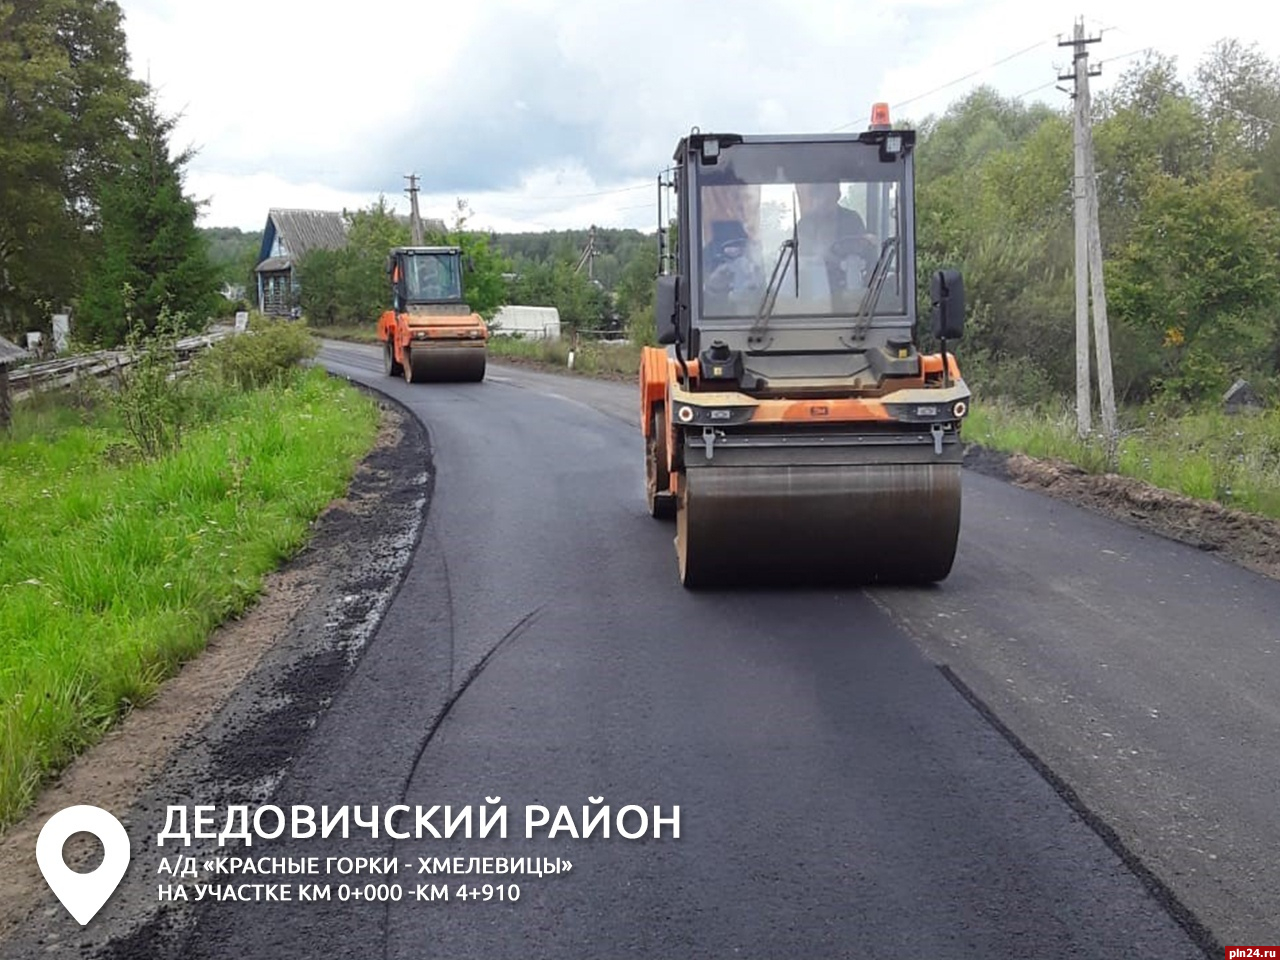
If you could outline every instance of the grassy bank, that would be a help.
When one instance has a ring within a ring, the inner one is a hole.
[[[379,343],[376,323],[371,322],[367,324],[351,325],[318,326],[309,328],[310,332],[319,338],[361,343]]]
[[[1280,519],[1280,412],[1229,415],[1219,411],[1193,412],[1174,418],[1148,413],[1129,411],[1114,451],[1109,451],[1101,438],[1082,440],[1077,436],[1074,410],[1067,408],[1031,411],[1006,404],[976,401],[964,430],[966,439],[997,450],[1065,460],[1094,473],[1109,471],[1139,479],[1163,489]]]
[[[638,377],[640,353],[640,345],[602,343],[583,339],[575,350],[573,371],[590,376],[632,380]],[[490,356],[498,360],[506,359],[540,364],[567,372],[571,343],[566,340],[522,339],[498,335],[490,340]]]
[[[213,626],[246,608],[260,588],[262,577],[303,544],[310,522],[331,499],[340,495],[377,434],[377,405],[316,369],[295,371],[260,389],[203,382],[191,396],[198,410],[183,426],[180,444],[151,459],[140,457],[120,408],[102,404],[92,414],[48,404],[32,411],[18,410],[12,436],[0,445],[0,828],[23,814],[43,781],[94,741],[126,710],[147,700],[182,661],[200,652]]]

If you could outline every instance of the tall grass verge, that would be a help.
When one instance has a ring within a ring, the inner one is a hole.
[[[161,682],[202,649],[212,627],[245,609],[261,589],[262,577],[301,547],[313,518],[343,490],[375,439],[379,417],[376,403],[317,369],[299,369],[295,331],[260,327],[257,341],[241,333],[238,344],[214,347],[189,376],[167,382],[183,402],[171,408],[167,399],[129,409],[117,392],[60,412],[15,410],[14,431],[0,445],[0,830],[21,816],[44,783],[130,709],[152,698]],[[181,432],[154,446],[136,429],[138,408],[173,419],[181,406]],[[162,389],[148,380],[147,398],[159,396]]]
[[[1065,460],[1093,473],[1112,472],[1142,480],[1162,489],[1280,519],[1280,412],[1229,414],[1216,410],[1190,412],[1175,417],[1155,410],[1126,411],[1126,421],[1112,450],[1098,433],[1084,439],[1078,438],[1074,411],[1067,407],[1028,409],[1006,403],[977,401],[964,428],[965,439],[997,450]]]
[[[638,377],[641,346],[631,343],[603,343],[583,338],[574,351],[573,371],[588,376],[607,377],[613,379],[634,379]],[[570,340],[527,339],[510,336],[495,336],[489,340],[489,354],[496,359],[510,359],[528,361],[568,371],[568,357],[572,346]]]

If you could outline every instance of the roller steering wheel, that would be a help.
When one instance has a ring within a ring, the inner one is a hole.
[[[710,252],[710,259],[713,265],[713,269],[717,268],[726,262],[737,258],[730,255],[728,251],[732,248],[741,248],[745,251],[747,240],[739,238],[731,238],[731,239],[719,241],[711,245]]]
[[[714,292],[724,295],[733,294],[735,277],[732,265],[746,252],[747,240],[739,238],[716,242],[710,246],[708,260],[711,266],[708,276],[708,288]],[[738,256],[732,256],[727,252],[734,247],[743,248],[743,254]]]
[[[839,267],[851,257],[857,257],[863,261],[862,279],[866,282],[879,256],[879,245],[867,235],[848,234],[839,236],[828,248],[826,258],[828,265]]]
[[[870,263],[874,263],[878,257],[879,251],[877,244],[869,236],[849,234],[840,236],[828,247],[828,254],[831,259],[840,261],[856,256]]]

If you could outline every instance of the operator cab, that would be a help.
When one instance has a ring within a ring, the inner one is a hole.
[[[457,247],[399,247],[392,250],[387,262],[387,270],[391,279],[396,311],[403,312],[416,305],[462,304],[462,266],[461,249]]]
[[[726,149],[718,143],[711,148],[722,158],[713,166],[702,161],[703,140],[691,179],[697,182],[697,197],[691,199],[702,245],[691,253],[690,275],[697,277],[698,316],[705,321],[757,320],[762,308],[773,317],[787,317],[818,326],[827,320],[851,319],[863,308],[868,315],[912,320],[909,274],[899,261],[908,259],[900,241],[904,231],[906,162],[881,162],[879,144],[857,140],[843,144],[744,141]]]
[[[915,131],[890,128],[887,108],[877,104],[869,129],[859,133],[754,136],[693,132],[681,139],[674,154],[678,245],[658,280],[657,319],[660,342],[676,345],[677,357],[700,358],[702,372],[725,371],[724,388],[756,393],[841,394],[850,389],[879,389],[888,376],[919,376],[920,358],[915,345],[916,311],[914,177]]]

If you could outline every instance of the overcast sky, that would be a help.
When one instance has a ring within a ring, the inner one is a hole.
[[[1065,106],[1068,98],[1054,89],[1057,74],[1069,70],[1068,51],[1057,46],[1084,17],[1092,63],[1103,62],[1093,90],[1104,89],[1147,48],[1176,57],[1186,78],[1215,39],[1233,36],[1280,60],[1280,13],[1268,5],[1227,0],[1182,15],[1170,0],[1109,0],[1090,9],[1024,0],[774,0],[491,0],[335,3],[331,6],[294,0],[120,0],[134,72],[157,88],[162,111],[182,114],[173,145],[199,149],[187,172],[187,190],[208,202],[201,224],[261,230],[270,206],[339,210],[368,206],[380,194],[407,211],[404,173],[420,175],[422,213],[450,220],[457,197],[468,199],[476,227],[503,231],[605,226],[652,228],[656,220],[654,178],[689,127],[754,132],[801,132],[864,127],[873,101],[889,101],[898,120],[940,113],[978,83],[989,83],[1007,95]]]

